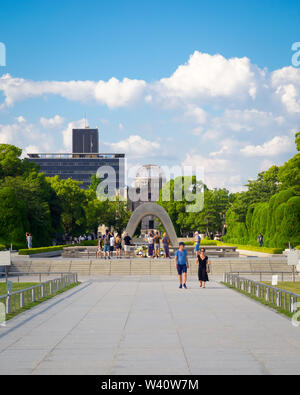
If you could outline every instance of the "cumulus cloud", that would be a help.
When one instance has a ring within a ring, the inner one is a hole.
[[[293,146],[293,142],[289,136],[275,136],[272,140],[268,141],[261,145],[248,145],[241,149],[241,154],[242,153],[246,156],[253,157],[258,156],[271,157],[279,155],[290,151]]]
[[[227,128],[235,132],[246,131],[250,132],[257,129],[263,130],[264,128],[272,126],[281,126],[284,122],[284,118],[281,116],[276,116],[271,112],[267,112],[259,110],[254,108],[255,109],[248,109],[242,110],[238,109],[230,110],[226,109],[223,115],[219,117],[213,119],[213,123],[214,127],[223,129]]]
[[[162,96],[169,97],[177,97],[183,99],[228,97],[233,96],[248,96],[254,99],[256,95],[256,74],[259,70],[253,66],[248,58],[235,58],[227,59],[221,55],[212,55],[195,51],[190,57],[187,63],[180,65],[174,73],[170,77],[161,79],[157,85],[157,88]]]
[[[186,116],[184,117],[190,118],[199,124],[203,124],[206,122],[207,118],[207,113],[201,108],[194,105],[188,105],[186,110],[184,114]]]
[[[271,76],[271,81],[272,85],[275,90],[276,94],[280,99],[283,104],[289,113],[300,113],[300,69],[290,66],[274,71]]]
[[[242,190],[241,183],[240,169],[237,169],[232,160],[228,159],[220,158],[211,158],[206,155],[194,153],[188,153],[182,163],[182,166],[191,166],[195,169],[198,167],[204,167],[204,183],[210,188],[228,188],[238,190]]]
[[[64,118],[59,115],[55,115],[54,117],[50,118],[41,117],[40,119],[40,123],[44,128],[48,129],[55,128],[62,125],[64,122],[65,121]]]
[[[121,81],[115,78],[105,81],[40,81],[26,80],[22,78],[14,78],[9,74],[5,74],[0,79],[0,92],[1,90],[6,98],[2,106],[12,106],[16,102],[25,100],[30,98],[48,95],[58,95],[66,99],[74,101],[85,101],[94,100],[99,103],[107,106],[111,108],[121,107],[130,105],[140,97],[146,86],[146,82],[141,80],[132,80],[125,78]]]
[[[63,143],[65,150],[61,150],[63,151],[67,150],[67,152],[72,152],[72,130],[75,129],[85,128],[86,122],[86,121],[84,118],[76,121],[69,122],[66,128],[62,131]]]
[[[138,135],[132,135],[128,137],[128,138],[115,143],[104,143],[111,149],[115,152],[124,153],[130,157],[138,158],[140,157],[157,155],[158,153],[157,151],[161,149],[161,146],[159,142],[145,139]]]

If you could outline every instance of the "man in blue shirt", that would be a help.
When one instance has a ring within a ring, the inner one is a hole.
[[[182,241],[180,244],[179,242],[179,249],[176,251],[175,256],[175,266],[177,270],[179,278],[179,287],[181,290],[183,286],[186,290],[187,288],[186,284],[187,274],[187,268],[189,268],[188,258],[187,255],[187,251],[184,249],[185,245]],[[182,274],[183,276],[183,283],[182,280]]]

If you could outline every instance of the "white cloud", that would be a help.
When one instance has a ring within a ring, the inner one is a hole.
[[[201,108],[193,105],[189,105],[188,104],[187,109],[184,114],[186,118],[187,117],[193,119],[196,123],[200,124],[204,124],[205,123],[207,119],[207,115],[205,111]]]
[[[0,144],[15,144],[17,139],[18,133],[20,132],[21,128],[20,124],[17,121],[17,123],[5,125],[1,125],[0,123]]]
[[[115,78],[105,81],[38,81],[26,80],[22,78],[14,78],[9,74],[5,74],[0,79],[0,91],[2,91],[5,97],[5,101],[2,106],[12,106],[15,102],[25,100],[29,98],[38,97],[51,94],[60,96],[69,100],[76,101],[85,101],[94,100],[99,103],[112,108],[127,106],[138,100],[146,86],[146,82],[141,80],[132,80],[125,78],[121,81]]]
[[[180,65],[174,73],[168,78],[164,78],[157,84],[157,88],[162,96],[169,97],[177,97],[183,99],[228,97],[233,96],[247,96],[254,99],[256,94],[256,72],[259,70],[252,66],[248,58],[235,58],[227,59],[221,55],[212,55],[195,51],[190,57],[187,63]]]
[[[158,149],[161,153],[161,147],[159,142],[155,141],[147,140],[138,135],[132,135],[128,137],[128,138],[115,143],[104,143],[109,147],[115,152],[124,153],[129,156],[137,158],[146,156],[150,157],[159,154]]]
[[[288,152],[292,149],[293,145],[291,138],[287,136],[275,136],[272,140],[268,141],[261,145],[248,145],[241,149],[241,153],[248,157],[263,156],[271,157],[279,155]]]
[[[19,117],[16,117],[17,122],[20,123],[26,123],[26,119],[22,116],[17,116]]]
[[[64,122],[65,121],[64,118],[59,115],[55,115],[54,117],[50,118],[41,117],[40,120],[41,125],[45,128],[48,129],[55,128],[62,125]]]
[[[280,99],[282,103],[286,108],[289,113],[300,113],[300,69],[289,66],[290,67],[283,67],[282,69],[276,70],[272,73],[271,77],[271,81],[272,85],[276,92],[276,94]]]
[[[263,130],[263,128],[273,126],[275,125],[276,127],[281,126],[284,122],[284,118],[281,116],[274,116],[272,112],[266,112],[255,109],[247,109],[243,110],[237,109],[232,110],[225,110],[224,114],[220,117],[218,117],[213,120],[214,127],[222,129],[227,128],[235,132],[239,132],[243,130],[250,132],[254,130],[259,129]]]
[[[274,162],[272,160],[268,159],[264,159],[261,163],[259,167],[259,172],[263,172],[268,170],[268,169],[274,165]]]
[[[241,178],[239,169],[234,165],[234,161],[228,159],[218,158],[211,158],[206,155],[192,153],[188,153],[182,163],[182,166],[193,166],[194,170],[197,167],[204,167],[204,183],[210,188],[228,188],[237,190],[241,190]]]
[[[72,130],[78,128],[84,128],[86,123],[86,121],[84,118],[76,121],[69,122],[66,128],[62,132],[63,142],[65,149],[68,152],[72,152]]]

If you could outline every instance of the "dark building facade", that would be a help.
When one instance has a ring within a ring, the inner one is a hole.
[[[87,189],[91,182],[91,176],[95,174],[100,167],[108,166],[114,170],[116,177],[116,189],[122,192],[124,191],[125,176],[124,170],[125,154],[106,154],[98,153],[98,129],[73,129],[73,153],[28,153],[28,160],[33,162],[40,166],[40,171],[45,173],[48,178],[57,175],[62,179],[66,179],[70,178],[74,180],[83,182],[80,188]],[[87,153],[82,151],[90,149]]]
[[[98,153],[99,151],[99,138],[98,129],[94,129],[87,128],[83,129],[73,129],[72,132],[72,152],[75,153]]]

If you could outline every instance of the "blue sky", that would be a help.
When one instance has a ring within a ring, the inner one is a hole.
[[[2,1],[0,11],[0,41],[7,46],[7,66],[0,68],[0,141],[18,145],[26,151],[69,151],[71,128],[82,124],[86,112],[91,127],[100,126],[101,151],[126,151],[129,163],[189,164],[206,166],[206,182],[211,186],[226,186],[238,191],[247,180],[274,163],[281,164],[294,154],[293,135],[299,126],[300,114],[300,70],[291,65],[292,43],[300,41],[300,1],[203,1],[197,0],[131,1],[79,1]]]

